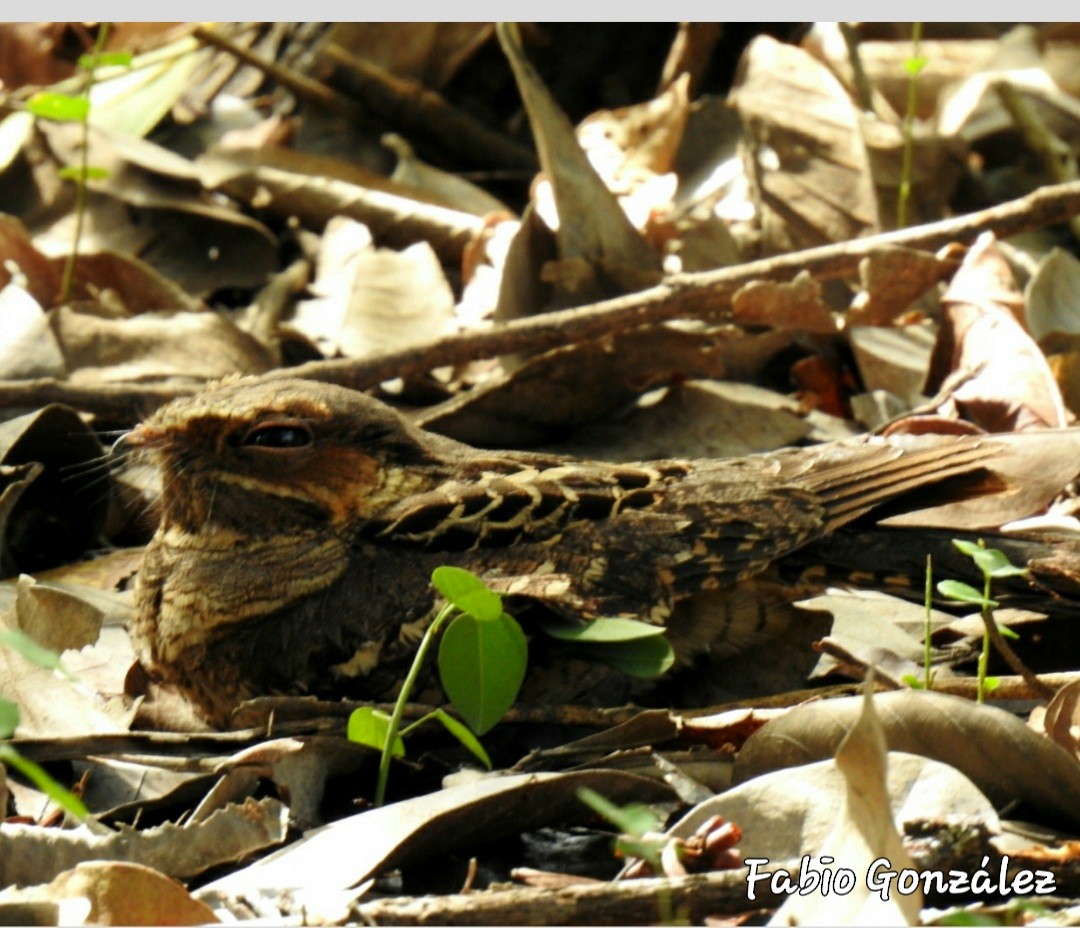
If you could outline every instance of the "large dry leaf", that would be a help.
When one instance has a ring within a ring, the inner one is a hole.
[[[1017,718],[1000,709],[933,692],[900,691],[878,695],[874,701],[891,750],[917,754],[948,763],[970,778],[995,804],[1001,806],[1021,800],[1052,825],[1067,828],[1080,826],[1080,764],[1063,749],[1032,731]],[[742,782],[766,772],[808,763],[831,756],[861,710],[861,701],[856,697],[806,704],[773,721],[748,740],[736,763],[736,782]]]
[[[0,284],[7,286],[17,275],[23,279],[23,285],[40,306],[48,308],[54,305],[60,291],[61,269],[43,255],[31,241],[25,228],[19,220],[11,216],[0,214]]]
[[[950,376],[963,379],[948,391],[948,398],[941,408],[943,415],[954,407],[962,417],[991,433],[1066,426],[1071,420],[1044,355],[1020,322],[1022,298],[1010,270],[991,233],[984,233],[971,249],[942,299],[943,321],[928,377],[927,393],[937,393]]]
[[[835,761],[845,781],[844,803],[835,824],[823,841],[818,854],[859,875],[870,874],[876,862],[884,857],[890,870],[900,871],[914,868],[914,862],[904,846],[894,820],[887,776],[889,760],[885,736],[875,712],[872,683],[865,688],[860,715],[839,746]],[[873,892],[866,877],[857,878],[852,891],[839,897],[818,887],[816,891],[792,894],[770,920],[772,925],[918,925],[923,894],[920,888],[913,894]]]
[[[656,282],[660,276],[660,260],[637,231],[582,151],[569,120],[558,106],[525,55],[516,27],[503,23],[497,28],[500,42],[514,72],[532,126],[541,164],[551,187],[558,216],[559,267],[551,272],[562,305],[576,305],[624,292],[640,289]]]
[[[857,111],[842,85],[826,68],[802,50],[761,35],[750,44],[740,65],[740,74],[730,99],[741,117],[746,135],[748,172],[756,189],[765,248],[770,254],[855,238],[878,227],[877,205]]]
[[[201,189],[199,169],[194,163],[170,151],[145,140],[98,131],[91,134],[90,163],[109,172],[107,177],[91,182],[92,190],[127,205],[131,214],[121,219],[125,236],[137,256],[169,278],[172,287],[203,295],[228,287],[258,287],[275,268],[278,256],[278,242],[265,226],[230,204],[209,196]],[[62,160],[76,165],[81,154],[81,138],[74,125],[54,125],[47,130],[52,146]],[[38,246],[54,253],[67,254],[74,236],[74,215],[69,215],[34,238]],[[149,303],[138,308],[164,308],[173,304]]]
[[[551,824],[587,820],[593,813],[575,796],[579,787],[593,788],[614,802],[659,800],[672,795],[666,785],[640,777],[604,771],[585,771],[571,774],[526,774],[482,779],[365,812],[316,829],[289,847],[202,888],[196,896],[210,904],[233,895],[294,888],[306,898],[325,899],[355,894],[355,887],[376,873],[427,858],[439,857],[481,842]]]
[[[744,857],[764,857],[776,863],[819,852],[834,825],[846,791],[845,780],[835,760],[829,759],[759,774],[696,806],[671,828],[670,834],[686,838],[713,814],[739,825],[744,834],[739,848]],[[998,818],[990,802],[969,779],[949,765],[912,754],[894,751],[890,752],[886,783],[896,821],[903,825],[937,818],[959,822],[981,821],[992,833],[999,830]]]
[[[233,863],[255,852],[282,843],[288,834],[288,808],[276,799],[267,798],[258,801],[250,800],[217,812],[205,821],[194,825],[180,826],[170,823],[137,831],[121,824],[115,832],[100,835],[83,826],[69,831],[8,822],[0,823],[0,885],[33,885],[49,880],[85,861],[123,861],[142,864],[178,879],[190,878],[216,866]]]
[[[3,907],[45,902],[56,903],[60,919],[56,924],[117,926],[128,925],[167,925],[174,926],[203,925],[220,921],[208,906],[194,899],[181,884],[153,869],[140,864],[111,861],[88,861],[58,875],[48,884],[0,892],[0,914]]]
[[[322,238],[317,275],[311,287],[316,298],[300,302],[291,323],[328,354],[362,358],[399,350],[450,332],[454,327],[454,297],[436,254],[423,241],[400,251],[374,248],[367,228],[350,219],[332,219]]]
[[[0,317],[4,322],[4,334],[0,339],[0,379],[30,379],[40,377],[63,379],[67,372],[63,354],[49,325],[48,317],[38,302],[22,287],[13,282],[0,289]]]
[[[62,307],[56,313],[54,328],[73,372],[73,379],[85,381],[152,380],[173,377],[209,380],[236,373],[261,374],[277,365],[272,351],[235,326],[230,318],[218,312],[147,312],[131,318],[113,319]]]

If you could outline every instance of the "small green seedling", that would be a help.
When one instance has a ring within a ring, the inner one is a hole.
[[[390,715],[371,707],[363,707],[351,713],[347,729],[348,739],[380,749],[381,755],[375,799],[377,806],[383,804],[392,757],[405,755],[404,738],[427,721],[438,721],[490,770],[492,764],[477,736],[485,734],[506,714],[516,699],[527,670],[528,648],[526,637],[518,622],[504,610],[501,595],[489,589],[481,579],[463,568],[443,566],[434,570],[431,583],[447,602],[427,628]],[[586,622],[554,621],[541,626],[550,636],[575,643],[627,673],[646,677],[657,676],[671,667],[675,656],[660,627],[623,618],[601,618]],[[438,708],[402,730],[401,725],[404,709],[432,645],[442,631],[438,655],[439,679],[448,699],[465,724]]]
[[[79,57],[78,65],[83,77],[81,92],[76,95],[50,91],[41,91],[30,97],[25,108],[35,116],[53,121],[81,123],[82,129],[79,164],[63,167],[58,173],[61,178],[73,181],[76,186],[76,221],[72,247],[64,266],[59,301],[66,302],[70,296],[87,205],[87,181],[108,178],[108,170],[89,165],[89,128],[91,104],[90,97],[98,68],[110,66],[130,67],[133,57],[130,53],[116,52],[107,54],[103,50],[109,31],[110,23],[101,23],[92,52]]]
[[[89,818],[89,812],[80,799],[58,783],[40,766],[22,755],[9,741],[14,736],[20,721],[19,706],[8,700],[0,698],[0,763],[12,767],[23,775],[67,813],[80,820]],[[74,679],[62,664],[57,653],[43,647],[19,629],[0,629],[0,644],[7,646],[35,664],[62,673],[69,678]]]
[[[904,68],[908,76],[907,101],[902,130],[903,146],[901,177],[898,193],[897,212],[897,228],[904,228],[907,223],[907,209],[911,194],[914,165],[915,126],[918,98],[918,86],[919,76],[927,64],[927,59],[919,53],[923,23],[915,21],[912,25],[912,55],[904,61]]]
[[[995,678],[986,677],[991,643],[991,627],[997,627],[992,613],[1000,604],[990,597],[992,580],[1028,574],[1028,569],[1013,565],[1001,550],[987,548],[981,538],[977,544],[962,539],[953,539],[952,543],[959,550],[970,557],[983,574],[983,588],[981,592],[967,583],[954,580],[943,580],[937,584],[938,591],[948,599],[958,602],[968,603],[979,607],[986,629],[978,663],[977,686],[977,702],[983,702],[987,692],[995,688],[1000,682]],[[1017,638],[1016,633],[1004,626],[997,629],[1003,637]]]
[[[924,658],[923,679],[919,680],[914,674],[907,674],[902,677],[903,682],[913,689],[920,689],[931,690],[933,681],[932,664],[932,612],[933,580],[932,557],[928,554],[926,560],[924,591],[924,607],[925,611],[924,630]]]

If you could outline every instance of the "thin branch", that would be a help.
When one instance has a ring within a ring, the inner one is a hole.
[[[747,284],[757,280],[791,280],[803,269],[823,280],[855,274],[860,262],[877,249],[888,246],[935,250],[954,242],[970,242],[986,230],[1005,237],[1063,222],[1080,212],[1080,181],[1041,188],[1025,197],[959,217],[706,272],[682,274],[640,292],[578,308],[557,311],[517,320],[486,330],[466,332],[374,358],[318,361],[269,373],[268,378],[303,377],[365,389],[392,378],[422,374],[434,368],[515,352],[532,353],[600,337],[614,331],[681,318],[693,318],[716,324],[733,321],[731,297]],[[115,415],[134,410],[149,411],[174,396],[195,392],[193,387],[117,383],[92,387],[42,379],[33,381],[0,381],[0,407],[35,407],[47,402],[65,402],[84,410]]]

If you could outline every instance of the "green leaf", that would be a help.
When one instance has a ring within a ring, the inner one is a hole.
[[[85,71],[90,71],[98,68],[111,66],[130,67],[134,56],[128,52],[104,52],[104,53],[80,55],[77,62],[79,68]]]
[[[928,62],[928,58],[924,56],[914,56],[905,59],[903,66],[907,74],[912,77],[917,77],[926,66]]]
[[[625,673],[638,677],[649,678],[660,676],[673,666],[676,654],[667,638],[662,636],[653,637],[607,645],[590,646],[589,652],[593,657],[606,663]]]
[[[20,713],[18,705],[6,699],[0,699],[0,740],[11,738],[14,734],[18,726],[20,719]]]
[[[983,688],[986,692],[990,692],[998,688],[1001,683],[1001,678],[994,676],[986,676],[983,681]]]
[[[1002,637],[1014,640],[1019,640],[1021,636],[1010,627],[1003,625],[999,625],[998,630]]]
[[[12,767],[21,773],[58,805],[67,812],[83,821],[89,817],[89,812],[81,800],[58,783],[37,764],[24,757],[11,745],[0,742],[0,762]]]
[[[925,689],[925,683],[923,679],[913,674],[910,673],[902,675],[901,680],[903,683],[912,689],[920,690]]]
[[[975,556],[986,549],[982,546],[976,543],[960,539],[952,539],[952,544],[961,552],[971,557]]]
[[[456,617],[444,633],[439,647],[438,664],[442,685],[452,704],[476,734],[481,735],[492,728],[513,704],[524,679],[527,663],[527,642],[519,624],[504,612],[494,621],[482,620],[469,612]]]
[[[481,579],[470,572],[461,568],[440,565],[432,574],[432,582],[436,589],[452,604],[462,611],[469,614],[482,621],[494,621],[499,619],[503,613],[501,597],[488,589]]]
[[[65,166],[57,172],[60,177],[64,179],[78,181],[107,179],[111,176],[111,172],[104,168],[89,166],[84,167],[78,166]]]
[[[448,732],[454,736],[459,742],[483,763],[488,770],[492,770],[492,763],[486,751],[478,739],[468,727],[441,709],[437,709],[430,715],[441,722]]]
[[[600,618],[574,622],[556,619],[542,620],[540,624],[544,632],[557,639],[584,643],[614,643],[632,641],[663,635],[666,631],[665,627],[625,618]]]
[[[938,591],[948,599],[960,602],[965,602],[983,607],[995,608],[1000,604],[996,601],[984,598],[983,593],[966,583],[954,580],[942,580],[937,585]]]
[[[29,661],[47,669],[59,671],[70,680],[76,679],[62,664],[59,655],[55,652],[42,646],[21,629],[9,628],[0,630],[0,645],[4,645],[14,650]]]
[[[640,804],[629,804],[625,806],[618,806],[599,793],[587,787],[580,787],[576,793],[579,800],[588,806],[625,834],[640,837],[648,832],[657,830],[660,824],[659,816],[650,807]]]
[[[381,751],[386,743],[389,731],[390,716],[372,707],[359,707],[350,714],[347,725],[347,737],[350,741],[368,746]],[[392,751],[393,756],[404,756],[406,752],[403,740],[399,735],[395,739]]]
[[[56,121],[83,122],[87,120],[90,108],[89,102],[85,97],[51,92],[39,92],[32,95],[26,104],[27,110],[36,116]]]

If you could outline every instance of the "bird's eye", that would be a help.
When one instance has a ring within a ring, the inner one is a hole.
[[[311,427],[307,424],[299,421],[277,422],[270,421],[258,424],[249,429],[243,436],[240,443],[243,446],[277,450],[291,450],[306,447],[313,443],[314,437]]]

